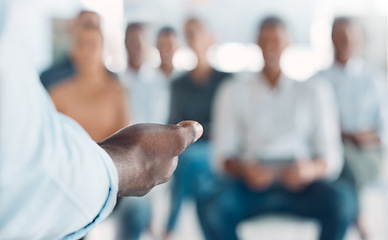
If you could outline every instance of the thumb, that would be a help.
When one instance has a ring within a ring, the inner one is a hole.
[[[180,133],[180,137],[184,140],[184,144],[183,148],[185,148],[189,146],[191,144],[195,142],[201,137],[203,133],[203,129],[202,125],[195,121],[183,121],[177,124],[177,125],[179,128]]]

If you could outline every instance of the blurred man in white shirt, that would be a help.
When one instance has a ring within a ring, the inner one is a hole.
[[[128,23],[125,36],[125,45],[127,52],[128,65],[126,71],[120,75],[120,80],[127,90],[129,98],[129,102],[131,117],[131,121],[133,124],[147,122],[153,119],[154,109],[152,105],[152,95],[150,88],[155,78],[155,68],[151,67],[147,61],[147,57],[150,47],[145,25],[142,23]]]
[[[160,55],[161,63],[159,67],[156,71],[155,77],[155,81],[153,85],[154,94],[153,95],[155,111],[155,121],[159,123],[168,123],[170,111],[171,91],[171,87],[172,83],[176,77],[178,77],[181,73],[174,68],[173,62],[173,58],[176,52],[180,46],[179,40],[177,34],[173,28],[169,27],[163,27],[158,34],[156,46],[158,50]]]
[[[280,68],[280,58],[283,51],[289,44],[289,37],[284,22],[276,17],[268,17],[262,23],[259,30],[258,43],[262,50],[265,64],[261,73],[243,77],[225,84],[218,93],[214,110],[214,151],[217,168],[227,180],[221,191],[213,196],[208,202],[205,222],[208,226],[211,239],[222,240],[237,240],[236,228],[240,222],[252,217],[275,213],[287,214],[316,219],[321,226],[320,240],[342,240],[356,213],[357,199],[351,188],[344,183],[334,183],[342,168],[343,162],[335,104],[331,91],[324,85],[296,82],[283,75]],[[222,128],[228,128],[227,132],[222,132]]]

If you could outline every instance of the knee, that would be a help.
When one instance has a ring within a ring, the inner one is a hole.
[[[222,228],[222,227],[226,222],[231,220],[232,218],[231,217],[230,210],[235,208],[237,206],[230,206],[229,202],[227,201],[231,198],[225,198],[227,197],[223,195],[219,195],[219,196],[214,197],[202,203],[202,209],[204,218],[204,223],[208,225],[209,227],[214,228]]]
[[[356,193],[347,185],[340,185],[336,186],[333,186],[331,190],[327,195],[325,199],[326,201],[326,209],[324,209],[333,221],[340,222],[350,222],[355,219],[358,211],[358,201]]]

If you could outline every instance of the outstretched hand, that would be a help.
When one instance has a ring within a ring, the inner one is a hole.
[[[198,140],[201,136],[203,132],[203,128],[199,123],[192,121],[183,121],[176,125],[146,124],[137,124],[125,128],[99,143],[100,146],[109,154],[116,166],[119,178],[119,196],[141,196],[146,194],[154,187],[169,180],[176,168],[178,159],[177,156],[184,151],[186,147]]]

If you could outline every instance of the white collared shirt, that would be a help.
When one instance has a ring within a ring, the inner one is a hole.
[[[382,79],[378,79],[374,73],[367,68],[364,62],[360,59],[351,59],[345,66],[341,66],[337,63],[333,64],[329,69],[322,71],[315,76],[314,79],[322,79],[327,82],[332,86],[337,101],[339,112],[342,131],[349,133],[355,133],[361,131],[376,130],[385,142],[387,137],[387,107],[388,101],[386,93],[387,85]]]
[[[26,61],[19,42],[7,30],[0,39],[0,239],[31,240],[80,239],[92,228],[106,218],[112,211],[116,203],[118,188],[118,177],[116,168],[111,158],[88,135],[75,121],[57,112],[49,96],[41,84],[37,74]]]
[[[171,83],[174,78],[179,75],[179,72],[174,71],[169,78],[158,68],[153,68],[146,64],[145,64],[136,72],[130,69],[129,69],[120,76],[120,80],[127,89],[130,101],[131,123],[135,124],[138,123],[155,123],[166,124],[168,121],[170,105]]]
[[[341,156],[342,151],[340,141],[339,128],[337,120],[337,114],[332,93],[324,84],[302,83],[294,81],[282,75],[276,88],[271,89],[262,74],[250,74],[245,76],[239,76],[223,85],[217,94],[214,111],[214,120],[213,124],[214,132],[214,152],[218,170],[222,168],[223,162],[226,158],[237,157],[247,160],[255,159],[294,160],[302,160],[320,157],[327,161],[327,176],[334,178],[338,175],[342,168],[343,162]]]

